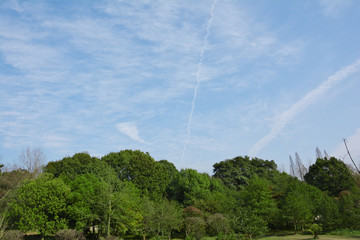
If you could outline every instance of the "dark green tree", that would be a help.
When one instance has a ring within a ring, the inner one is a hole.
[[[340,192],[345,190],[352,191],[356,188],[355,182],[352,178],[351,173],[346,165],[341,161],[333,157],[329,159],[326,158],[322,159],[318,158],[315,163],[309,167],[309,171],[304,177],[307,183],[316,187],[323,191],[327,191],[329,195],[333,196],[337,196]]]
[[[340,224],[341,228],[346,229],[350,229],[355,230],[360,228],[360,197],[348,191],[343,191],[339,194],[338,203],[339,210],[341,222]]]
[[[178,176],[175,196],[177,201],[181,203],[185,206],[189,206],[194,205],[195,202],[201,200],[205,200],[209,198],[211,194],[211,178],[208,174],[204,173],[199,173],[193,169],[182,169],[179,176]]]
[[[214,177],[222,180],[226,186],[230,188],[239,190],[244,188],[248,184],[249,180],[253,175],[257,175],[270,180],[277,174],[279,173],[277,170],[277,166],[273,160],[269,161],[256,158],[251,159],[247,156],[243,157],[239,156],[232,159],[227,160],[216,163],[213,166]]]
[[[141,190],[142,194],[149,196],[152,200],[160,200],[166,193],[166,189],[169,184],[169,177],[168,173],[163,165],[155,161],[148,153],[144,153],[138,150],[134,151],[130,150],[125,150],[117,153],[111,153],[103,157],[102,160],[110,165],[115,171],[119,179],[123,181],[131,181],[137,188]]]

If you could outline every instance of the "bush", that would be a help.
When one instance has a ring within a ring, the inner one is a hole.
[[[314,239],[318,239],[320,237],[318,236],[319,234],[322,230],[322,229],[318,224],[314,223],[315,224],[312,224],[311,228],[310,228],[314,235]]]
[[[73,229],[62,229],[64,230],[59,230],[55,235],[55,239],[58,240],[84,240],[86,239],[83,233]]]
[[[5,233],[2,239],[7,240],[19,240],[24,239],[24,233],[20,232],[22,231],[16,230],[10,230],[6,232]]]

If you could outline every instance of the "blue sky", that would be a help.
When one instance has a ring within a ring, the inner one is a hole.
[[[0,151],[4,163],[10,165],[18,160],[18,155],[27,147],[41,148],[49,161],[59,160],[74,153],[86,151],[92,155],[100,157],[110,152],[126,149],[139,149],[152,155],[156,160],[167,159],[179,168],[192,168],[211,173],[213,163],[238,156],[249,155],[275,161],[281,170],[288,170],[289,155],[298,152],[305,165],[314,162],[316,147],[348,162],[341,139],[346,138],[355,161],[360,162],[360,29],[360,1],[352,0],[289,0],[145,1],[29,1],[5,0],[0,2]]]

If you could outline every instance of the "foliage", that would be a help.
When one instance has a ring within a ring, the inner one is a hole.
[[[187,217],[184,222],[185,226],[186,236],[190,236],[195,238],[197,239],[201,239],[204,235],[205,237],[206,229],[206,223],[202,217]]]
[[[314,223],[315,224],[312,224],[310,228],[312,232],[314,235],[314,239],[318,239],[320,237],[318,236],[322,230],[322,226],[321,228],[318,224]]]
[[[172,232],[172,231],[181,229],[183,221],[182,216],[182,211],[180,207],[177,202],[171,201],[166,200],[168,199],[163,199],[162,201],[156,202],[147,201],[145,206],[143,215],[144,217],[144,226],[146,230],[158,236],[163,236],[170,237]]]
[[[84,240],[86,239],[83,233],[78,231],[74,229],[61,229],[63,230],[59,230],[55,235],[55,240]]]
[[[102,160],[108,163],[115,171],[119,179],[123,181],[131,181],[137,188],[141,190],[142,194],[148,196],[153,200],[159,200],[165,195],[167,187],[169,184],[169,176],[164,165],[157,162],[147,153],[144,153],[138,150],[134,151],[130,150],[126,150],[116,153],[111,153],[103,157]]]
[[[184,204],[185,206],[189,206],[194,205],[195,202],[202,199],[204,200],[209,198],[211,191],[210,189],[211,185],[210,176],[205,173],[199,173],[193,169],[182,169],[178,177],[177,182],[178,185],[176,191],[176,198],[179,202]]]
[[[340,215],[338,206],[334,198],[329,196],[328,195],[323,193],[321,201],[319,205],[318,212],[318,217],[317,222],[322,226],[325,231],[330,231],[335,229],[339,226],[341,225],[341,215]]]
[[[250,179],[253,175],[257,175],[269,180],[273,178],[274,175],[278,174],[277,166],[273,160],[270,161],[257,158],[253,158],[251,159],[247,156],[243,157],[239,156],[232,159],[227,160],[216,163],[213,166],[214,177],[222,180],[227,187],[238,190],[244,188],[248,183]]]
[[[166,160],[156,161],[148,154],[140,151],[125,150],[115,153],[111,153],[100,159],[92,157],[87,153],[79,153],[56,162],[50,162],[45,168],[45,173],[34,179],[29,178],[28,171],[18,169],[11,172],[0,172],[0,236],[10,229],[39,231],[42,236],[57,234],[57,238],[68,239],[82,238],[80,231],[97,238],[116,239],[122,237],[148,237],[156,239],[171,238],[172,233],[190,239],[200,239],[207,234],[220,239],[234,239],[259,237],[271,230],[288,230],[292,228],[296,231],[312,226],[314,233],[319,225],[326,231],[344,228],[351,229],[360,229],[360,196],[351,178],[343,178],[345,173],[351,174],[343,163],[333,158],[318,159],[316,163],[311,166],[304,182],[285,173],[277,172],[275,161],[267,161],[256,158],[239,157],[214,164],[214,176],[191,169],[183,169],[178,171],[174,165]]]
[[[266,222],[273,216],[276,209],[276,204],[272,196],[272,190],[270,189],[268,181],[264,179],[258,177],[255,175],[250,179],[248,184],[242,192],[242,198],[244,206],[249,209],[249,211],[265,220]]]
[[[303,229],[306,223],[308,223],[312,221],[315,215],[314,214],[315,209],[314,202],[315,198],[312,198],[309,192],[308,186],[300,182],[294,182],[291,186],[286,194],[285,201],[283,205],[283,213],[288,220],[292,223],[295,233],[300,229]]]
[[[248,237],[250,240],[254,237],[264,235],[268,230],[267,226],[267,222],[261,217],[255,214],[247,209],[241,209],[241,210],[237,212],[236,216],[233,219],[233,220],[232,224],[235,225],[234,228],[237,233],[241,233]]]
[[[130,182],[121,182],[116,178],[104,180],[101,185],[98,194],[101,197],[97,203],[99,219],[100,225],[99,223],[100,232],[104,233],[106,236],[113,235],[119,235],[131,232],[135,232],[142,220],[141,210],[139,205],[140,197],[138,189]]]
[[[342,227],[347,229],[356,230],[360,229],[360,197],[355,195],[350,192],[346,191],[344,191],[339,194],[340,196],[338,200],[338,204],[341,222]]]
[[[23,231],[38,230],[41,234],[43,236],[54,234],[60,229],[66,228],[67,224],[67,219],[65,218],[66,208],[66,199],[70,189],[65,185],[61,179],[55,178],[50,174],[46,174],[34,180],[29,181],[18,189],[16,198],[10,203],[10,206],[12,217],[16,219],[16,224],[19,229]]]
[[[68,184],[71,189],[71,191],[68,196],[67,203],[68,205],[67,212],[69,220],[69,227],[82,231],[98,224],[99,224],[100,214],[101,216],[98,203],[102,197],[99,193],[100,193],[103,186],[101,180],[92,174],[80,174],[82,175],[77,175],[75,179],[69,182]]]
[[[4,237],[0,237],[0,239],[9,240],[20,240],[24,239],[24,233],[18,230],[8,230],[10,231],[6,231],[4,235],[2,236]]]
[[[320,189],[320,190],[328,192],[332,196],[337,196],[341,191],[348,190],[352,191],[355,187],[354,181],[352,178],[351,173],[346,165],[341,161],[333,157],[329,159],[325,158],[324,159],[318,158],[315,164],[311,165],[309,168],[309,172],[304,176],[305,180],[308,184],[312,185]]]
[[[66,157],[59,161],[50,162],[45,166],[44,171],[48,173],[52,173],[56,177],[62,176],[69,179],[75,179],[77,175],[90,173],[96,176],[101,177],[106,177],[111,169],[105,162],[95,157],[91,157],[86,151],[81,153],[77,153],[70,157]]]
[[[227,235],[225,234],[228,233],[230,229],[229,220],[221,214],[220,213],[216,213],[212,215],[210,215],[207,219],[207,223],[211,234],[212,233],[218,235],[218,236],[221,234]]]

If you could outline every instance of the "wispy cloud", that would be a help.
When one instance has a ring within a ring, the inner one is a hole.
[[[329,77],[328,79],[323,82],[316,88],[307,93],[304,97],[294,104],[287,110],[278,116],[274,118],[272,127],[270,133],[265,136],[258,141],[251,149],[249,155],[254,156],[258,154],[258,152],[273,140],[279,135],[287,124],[297,115],[306,109],[311,104],[315,102],[323,96],[326,92],[332,88],[341,81],[345,79],[350,75],[356,72],[360,71],[360,59],[349,65],[348,65]]]
[[[133,122],[121,122],[123,123],[118,123],[116,126],[119,132],[120,132],[126,135],[132,139],[138,142],[142,143],[146,143],[144,140],[139,137],[139,132],[137,127],[135,123]]]
[[[327,16],[334,17],[338,17],[341,12],[349,7],[350,7],[353,2],[353,0],[320,0],[319,2],[320,4],[323,8],[323,13]]]

